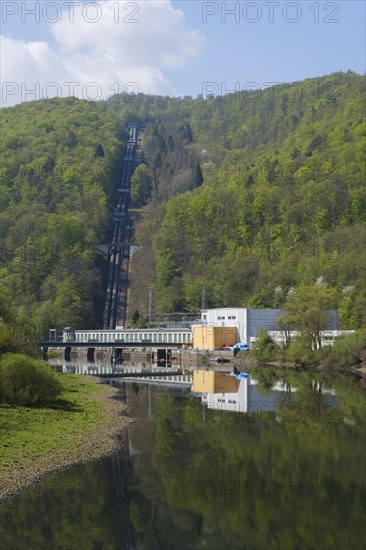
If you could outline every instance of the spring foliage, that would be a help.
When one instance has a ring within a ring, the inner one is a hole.
[[[333,306],[339,310],[340,327],[351,329],[364,325],[366,306],[364,293],[366,196],[364,181],[364,140],[366,133],[364,109],[364,78],[349,72],[304,81],[292,88],[282,85],[254,94],[232,94],[225,97],[177,101],[172,114],[172,101],[166,100],[166,112],[159,117],[160,136],[176,132],[186,123],[190,128],[190,143],[186,147],[195,148],[199,155],[203,178],[202,185],[193,178],[191,188],[163,202],[160,207],[146,208],[147,217],[138,229],[142,245],[141,262],[153,255],[154,267],[145,278],[138,278],[136,289],[145,300],[134,304],[142,311],[146,311],[147,288],[143,294],[141,288],[152,286],[150,281],[155,275],[155,306],[160,311],[188,310],[200,308],[203,285],[206,289],[208,305],[216,307],[283,307],[291,288],[314,285],[320,279],[334,295]],[[150,130],[143,139],[145,158],[155,183],[161,181],[154,176],[155,161]],[[170,166],[169,155],[161,148],[159,154],[159,175]]]
[[[1,359],[0,364],[0,400],[3,402],[22,405],[40,405],[48,403],[57,397],[62,392],[62,386],[60,382],[52,371],[51,367],[40,361],[21,354],[9,354],[4,355]]]
[[[334,294],[333,307],[338,309],[341,329],[365,326],[364,259],[366,200],[364,181],[364,141],[366,130],[364,107],[364,78],[351,72],[306,80],[293,86],[281,85],[260,91],[197,99],[137,95],[132,102],[123,95],[98,103],[69,99],[56,99],[23,104],[1,110],[2,156],[3,167],[0,176],[1,237],[0,276],[16,307],[44,335],[49,326],[58,325],[92,328],[100,325],[104,299],[103,286],[108,270],[97,245],[109,239],[111,226],[110,209],[121,168],[128,121],[135,120],[145,125],[140,156],[141,164],[132,180],[133,207],[143,207],[143,215],[135,226],[136,240],[143,245],[132,261],[130,298],[132,310],[147,314],[149,290],[153,287],[155,312],[185,311],[200,308],[204,286],[207,306],[283,307],[291,288],[314,285],[320,277]]]

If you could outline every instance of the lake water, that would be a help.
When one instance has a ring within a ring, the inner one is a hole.
[[[115,456],[77,466],[49,477],[35,489],[23,494],[0,507],[2,549],[20,550],[53,549],[147,549],[207,549],[354,550],[366,547],[364,523],[365,503],[365,395],[353,377],[312,373],[275,372],[257,369],[238,391],[241,397],[240,413],[221,409],[235,407],[232,394],[193,394],[187,386],[170,387],[143,383],[121,382],[121,399],[128,401],[131,415],[139,419],[125,434],[128,444]]]

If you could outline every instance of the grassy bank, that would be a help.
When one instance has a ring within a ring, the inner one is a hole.
[[[0,451],[0,473],[2,480],[0,495],[1,499],[14,495],[37,482],[47,473],[84,461],[101,457],[112,452],[118,448],[118,441],[114,436],[121,432],[130,421],[122,414],[126,407],[115,399],[118,390],[101,384],[97,378],[74,375],[59,374],[64,390],[60,397],[44,408],[37,408],[15,405],[1,404],[0,408],[1,414],[0,425],[3,444]]]

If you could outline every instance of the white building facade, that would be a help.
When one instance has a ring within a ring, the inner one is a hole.
[[[201,322],[203,325],[217,327],[236,327],[237,331],[237,342],[245,342],[250,345],[252,340],[263,330],[274,331],[278,329],[276,322],[278,317],[283,314],[283,310],[266,308],[261,309],[249,308],[219,308],[215,309],[210,309],[202,310],[201,315]],[[328,311],[330,317],[329,330],[338,330],[338,314],[336,310]]]

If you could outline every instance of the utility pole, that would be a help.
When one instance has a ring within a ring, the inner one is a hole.
[[[206,285],[203,285],[202,290],[202,296],[201,305],[201,309],[204,310],[206,309],[207,295],[207,290]]]
[[[153,306],[153,290],[151,289],[149,290],[148,307],[148,323],[150,324],[152,316]]]

